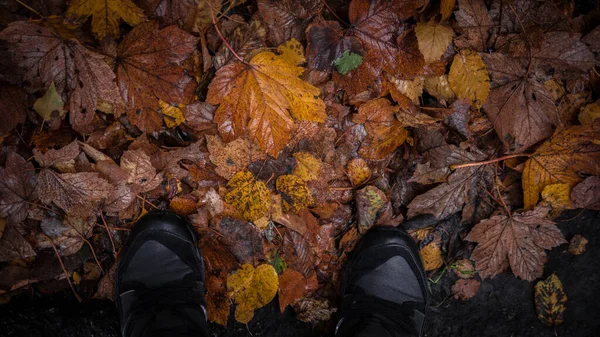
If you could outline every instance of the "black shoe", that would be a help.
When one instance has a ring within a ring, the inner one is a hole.
[[[359,336],[388,336],[392,337],[421,336],[428,301],[427,280],[417,246],[410,236],[404,231],[394,227],[374,227],[358,243],[346,268],[342,289],[342,304],[340,310],[340,318],[336,330],[336,337]]]
[[[115,280],[115,298],[121,321],[121,332],[124,337],[161,336],[207,336],[206,307],[204,292],[204,266],[200,250],[196,245],[196,236],[186,221],[178,215],[166,212],[153,212],[140,219],[133,229],[125,245],[118,264]]]

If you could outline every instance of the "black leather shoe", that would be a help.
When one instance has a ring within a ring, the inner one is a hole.
[[[361,336],[385,336],[394,337],[421,336],[428,300],[427,279],[417,246],[410,236],[404,231],[394,227],[374,227],[358,243],[346,268],[342,288],[342,304],[340,310],[340,319],[336,328],[336,337]]]
[[[204,282],[204,267],[200,249],[196,245],[196,236],[185,219],[170,212],[153,212],[140,219],[133,229],[125,245],[118,264],[115,280],[115,298],[121,321],[121,332],[124,337],[161,336],[207,336],[206,309]]]

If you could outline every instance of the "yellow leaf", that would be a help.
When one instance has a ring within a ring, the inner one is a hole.
[[[418,98],[422,95],[423,89],[423,77],[417,77],[413,80],[401,80],[395,77],[391,77],[389,81],[392,86],[400,93],[404,95],[410,99],[414,103],[418,105],[420,103]],[[394,97],[394,95],[391,96]]]
[[[363,159],[359,158],[353,158],[348,162],[347,166],[347,170],[348,176],[350,180],[354,186],[360,185],[366,182],[371,176],[371,171],[367,163]]]
[[[282,194],[282,208],[284,213],[292,212],[296,212],[313,204],[314,201],[309,190],[302,179],[294,175],[282,175],[277,178],[276,185],[277,190]]]
[[[440,24],[438,24],[433,20],[426,23],[418,23],[415,29],[415,33],[417,37],[419,49],[423,55],[426,62],[429,63],[436,61],[445,53],[452,40],[454,33],[451,27]]]
[[[182,103],[179,107],[173,106],[159,99],[159,105],[162,110],[161,111],[164,116],[163,118],[165,123],[168,128],[171,128],[182,124],[185,120],[183,113],[180,109],[186,107]]]
[[[321,160],[317,158],[311,154],[307,152],[299,152],[292,154],[296,160],[296,165],[294,168],[293,174],[297,176],[304,181],[314,180],[319,178],[319,173],[321,166]]]
[[[63,108],[64,104],[61,97],[57,92],[54,82],[51,82],[49,87],[44,96],[36,100],[33,107],[36,112],[46,121],[50,119],[54,111],[58,112],[58,116],[62,117],[66,112]]]
[[[426,271],[434,270],[440,268],[443,264],[443,259],[440,247],[435,242],[431,242],[420,250],[420,254],[423,261],[424,265]]]
[[[256,181],[251,172],[245,170],[237,173],[230,179],[227,185],[230,191],[225,194],[224,200],[238,210],[247,221],[254,221],[262,217],[267,215],[270,208],[270,193],[265,184],[260,181]]]
[[[600,118],[600,104],[597,102],[589,104],[586,106],[581,108],[580,113],[578,118],[581,124],[585,125],[590,124],[592,124],[596,119]]]
[[[293,65],[299,65],[305,62],[304,52],[303,47],[300,42],[293,38],[283,43],[279,46],[277,50],[283,60]]]
[[[548,326],[556,326],[560,324],[564,321],[564,316],[566,308],[567,296],[560,280],[554,273],[546,279],[538,282],[535,286],[535,305],[538,319]]]
[[[321,122],[326,118],[324,102],[318,97],[320,90],[297,77],[303,73],[303,68],[292,65],[271,52],[263,52],[253,57],[248,66],[240,63],[235,62],[220,68],[209,87],[207,98],[207,103],[220,105],[215,113],[214,122],[218,124],[219,131],[224,141],[230,141],[248,132],[252,140],[256,141],[264,151],[276,157],[289,141],[294,123],[294,119]]]
[[[121,19],[131,26],[134,26],[142,21],[144,17],[143,11],[130,0],[74,0],[70,2],[66,15],[73,17],[82,17],[87,18],[92,15],[92,32],[96,34],[99,41],[108,36],[119,37],[119,24]]]
[[[454,93],[450,87],[448,80],[448,75],[445,74],[440,76],[436,76],[426,77],[424,83],[424,89],[431,95],[439,99],[443,99],[447,102],[453,101],[456,97]]]
[[[79,285],[81,281],[82,278],[79,273],[75,271],[75,273],[74,271],[72,275],[73,281],[73,282],[75,285]]]
[[[236,302],[237,306],[235,313],[235,319],[242,323],[247,323],[252,319],[254,310],[267,305],[275,296],[279,287],[278,276],[274,268],[269,264],[262,264],[255,268],[249,264],[244,264],[241,268],[227,278],[227,290],[230,297]]]
[[[440,9],[441,17],[442,15],[441,21],[444,21],[448,19],[452,13],[453,12],[456,0],[442,0],[441,2]]]
[[[571,192],[573,185],[571,184],[564,184],[560,183],[556,184],[547,185],[543,190],[541,195],[544,201],[549,204],[552,208],[552,214],[556,215],[566,209],[573,209],[573,204],[571,200]]]
[[[522,181],[524,194],[524,205],[526,209],[533,209],[539,200],[539,196],[546,186],[554,184],[575,184],[582,181],[581,174],[600,175],[600,145],[594,142],[600,137],[600,123],[590,125],[570,126],[558,132],[551,138],[540,146],[525,164]]]
[[[469,50],[462,50],[459,54],[455,55],[448,77],[450,87],[456,94],[458,98],[466,98],[472,101],[475,107],[481,108],[488,96],[490,91],[490,80],[488,72],[482,58],[476,52]]]
[[[263,160],[267,157],[260,149],[245,138],[239,138],[231,142],[226,144],[222,142],[219,136],[206,135],[207,145],[210,155],[209,157],[212,163],[216,166],[215,170],[217,174],[229,180],[236,173],[247,168],[250,163],[259,160]]]

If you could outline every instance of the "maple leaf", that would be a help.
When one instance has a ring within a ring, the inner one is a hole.
[[[258,11],[266,24],[268,29],[268,39],[274,45],[279,45],[292,38],[301,41],[305,41],[305,30],[308,24],[320,13],[323,8],[323,3],[318,0],[257,0]]]
[[[569,127],[557,132],[554,136],[540,146],[525,164],[522,181],[524,194],[524,205],[526,209],[532,209],[536,206],[540,194],[546,186],[554,184],[569,184],[573,185],[582,181],[581,174],[600,175],[600,144],[595,143],[600,137],[600,122],[595,124]]]
[[[266,30],[260,21],[255,20],[247,24],[240,24],[228,37],[228,41],[230,46],[237,55],[243,58],[250,54],[253,51],[266,47]],[[229,63],[231,61],[236,59],[230,49],[223,43],[216,53],[213,59],[213,64],[217,70]]]
[[[119,23],[121,19],[130,25],[134,26],[141,22],[144,17],[143,11],[130,0],[74,0],[70,2],[66,16],[78,18],[80,17],[87,18],[92,15],[92,30],[97,36],[99,40],[103,40],[106,36],[119,37]]]
[[[564,321],[564,317],[566,309],[567,296],[564,290],[562,283],[556,274],[552,273],[549,277],[537,283],[536,282],[534,295],[536,311],[538,319],[548,326],[555,326],[560,324]]]
[[[472,49],[481,52],[487,52],[487,45],[490,34],[490,30],[494,23],[492,18],[488,11],[484,0],[458,0],[459,10],[454,12],[461,36],[454,41],[462,49]]]
[[[196,38],[175,26],[169,26],[159,31],[157,22],[152,21],[140,24],[133,28],[120,43],[117,50],[116,64],[117,82],[126,105],[128,118],[131,122],[143,131],[149,132],[158,130],[162,125],[162,117],[153,110],[159,109],[159,100],[169,103],[187,104],[192,100],[196,84],[192,77],[188,75],[182,63],[189,58],[195,48]]]
[[[0,238],[0,262],[9,261],[19,259],[25,259],[32,256],[35,256],[36,254],[31,245],[15,228],[8,226],[4,231],[3,235]]]
[[[262,52],[252,58],[249,64],[232,63],[218,70],[215,78],[209,86],[207,102],[211,104],[220,104],[215,114],[214,120],[219,126],[219,131],[224,141],[230,141],[244,134],[247,128],[251,138],[256,141],[264,151],[276,157],[289,141],[294,119],[323,122],[326,116],[324,102],[318,97],[320,90],[298,78],[303,72],[302,68],[287,63],[271,52]]]
[[[115,76],[101,54],[86,49],[75,39],[63,40],[59,33],[52,29],[43,27],[30,23],[21,21],[12,23],[0,33],[0,39],[5,39],[11,43],[11,54],[17,64],[23,67],[25,71],[21,77],[22,82],[27,84],[26,89],[31,92],[47,88],[53,81],[59,94],[69,99],[70,121],[76,131],[83,132],[89,131],[89,124],[93,121],[99,101],[104,101],[115,106],[117,112],[122,102],[118,89],[114,82]]]
[[[227,290],[229,295],[236,303],[235,318],[238,322],[247,323],[253,318],[254,310],[262,307],[266,305],[274,298],[277,293],[279,283],[277,274],[274,268],[269,264],[261,264],[255,268],[250,264],[244,264],[241,268],[227,278]]]
[[[445,25],[437,24],[432,20],[427,23],[418,23],[415,29],[416,37],[417,35],[419,49],[423,55],[425,62],[430,63],[438,60],[446,51],[449,45],[452,41],[453,34],[453,30]]]
[[[3,122],[0,125],[0,135],[8,132],[15,128],[19,124],[24,123],[26,119],[27,107],[27,93],[19,88],[3,85],[0,88],[0,114],[3,118]]]
[[[543,266],[547,259],[544,249],[549,249],[567,242],[553,221],[546,218],[547,209],[540,207],[535,210],[515,213],[511,216],[503,215],[494,216],[477,224],[465,239],[479,243],[471,255],[476,263],[476,268],[482,278],[493,277],[504,270],[509,265],[514,274],[524,280],[532,281],[541,276],[543,272]]]
[[[66,173],[59,174],[46,169],[39,173],[36,188],[36,192],[39,198],[44,204],[49,205],[53,203],[65,211],[65,213],[75,216],[88,216],[96,212],[96,207],[101,200],[108,197],[113,188],[108,182],[100,177],[99,173],[93,172]]]
[[[8,152],[6,159],[5,167],[0,169],[0,216],[8,218],[9,224],[18,224],[27,218],[27,214],[29,209],[29,203],[34,197],[34,191],[36,184],[36,177],[33,165],[14,152]]]

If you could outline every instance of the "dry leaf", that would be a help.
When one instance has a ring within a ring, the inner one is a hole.
[[[144,17],[143,11],[130,0],[74,0],[69,2],[69,6],[66,15],[71,17],[78,18],[82,17],[85,18],[92,16],[92,32],[96,34],[99,41],[108,36],[116,38],[119,37],[119,24],[121,19],[131,26],[134,26],[141,22]]]
[[[543,271],[543,267],[547,259],[544,251],[567,242],[554,222],[546,218],[547,209],[539,207],[534,210],[520,213],[513,213],[511,217],[504,215],[496,215],[477,224],[465,239],[479,243],[471,255],[476,263],[476,268],[482,278],[493,277],[503,271],[509,264],[513,273],[518,277],[525,280],[532,281],[541,276]]]
[[[227,187],[231,190],[225,195],[224,200],[235,207],[247,221],[253,221],[267,215],[270,208],[270,193],[265,184],[261,181],[256,181],[251,172],[247,171],[240,171],[233,176],[229,181]]]
[[[455,55],[448,77],[451,90],[456,94],[458,98],[466,98],[470,100],[476,108],[481,108],[486,101],[490,92],[490,79],[484,63],[481,57],[476,53],[470,50],[462,50],[459,54]]]
[[[560,280],[554,273],[546,279],[538,282],[535,286],[535,305],[538,319],[548,326],[557,326],[563,322],[566,308],[567,296]]]
[[[261,264],[255,268],[249,264],[245,264],[233,274],[228,276],[227,281],[227,289],[229,296],[236,302],[235,319],[241,323],[248,323],[252,319],[255,309],[258,309],[266,305],[274,298],[277,293],[278,287],[278,276],[274,268],[268,264]]]
[[[473,279],[464,280],[466,279],[458,279],[452,287],[452,293],[455,299],[465,301],[471,298],[476,294],[480,287],[480,281]]]
[[[452,40],[454,34],[452,28],[441,24],[438,24],[433,20],[426,23],[418,23],[416,26],[415,31],[418,41],[419,50],[420,50],[424,57],[425,62],[430,63],[438,60],[446,51]]]
[[[276,158],[290,139],[290,134],[294,123],[294,119],[321,122],[325,120],[325,105],[319,97],[320,90],[298,78],[303,72],[302,68],[294,66],[284,61],[278,56],[269,52],[263,52],[253,57],[248,66],[238,63],[232,63],[220,69],[209,87],[207,102],[213,104],[220,104],[215,114],[214,120],[219,126],[219,131],[224,141],[230,141],[248,132],[252,140],[256,140],[262,149]],[[262,97],[257,101],[255,97]]]

